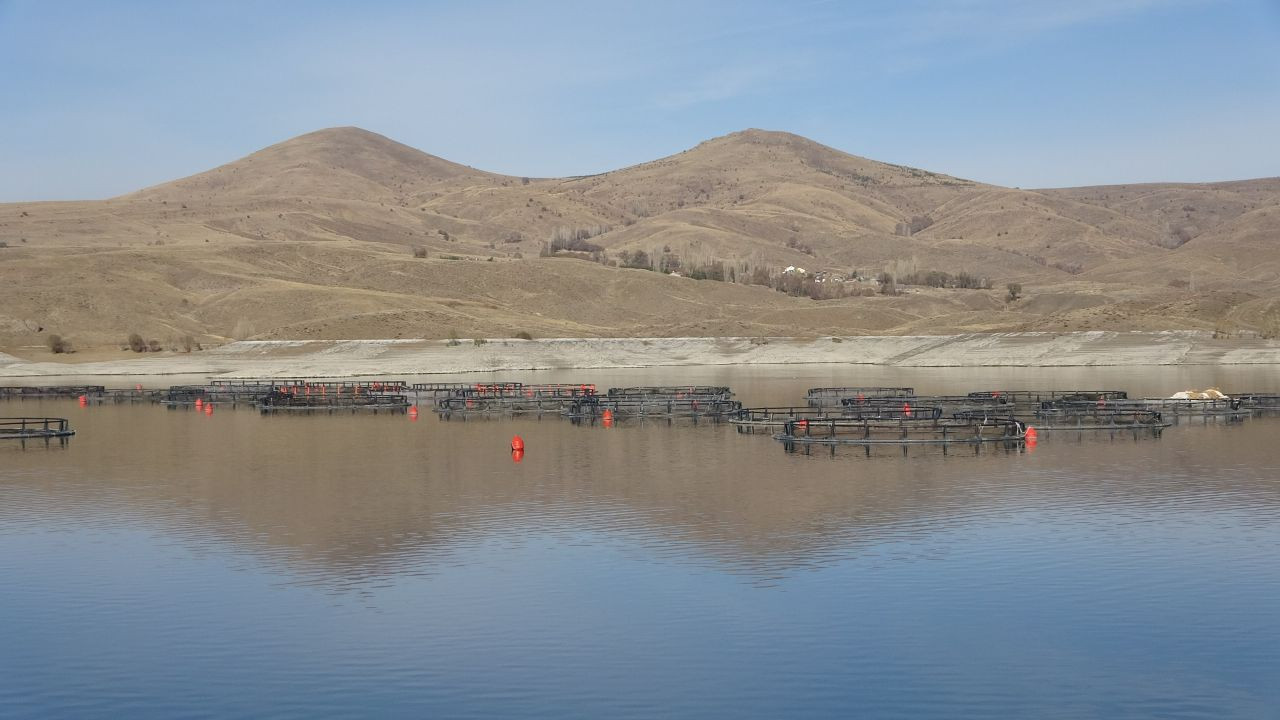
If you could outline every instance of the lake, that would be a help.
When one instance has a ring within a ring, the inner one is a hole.
[[[431,414],[269,416],[220,406],[210,415],[149,405],[78,406],[74,400],[0,401],[0,414],[70,417],[78,434],[65,444],[0,444],[0,717],[470,717],[1278,718],[1280,703],[1280,417],[1183,421],[1159,434],[1045,433],[1035,448],[838,448],[789,453],[768,435],[742,435],[726,424],[653,421],[577,426],[557,417],[442,420]],[[1138,397],[1212,385],[1228,390],[1280,391],[1275,367],[898,369],[802,366],[503,373],[501,379],[546,382],[730,385],[747,405],[801,404],[806,387],[837,385],[915,386],[922,394],[1022,388],[1116,388]],[[121,379],[113,384],[164,386],[187,379]],[[518,433],[528,449],[517,464],[507,446]]]

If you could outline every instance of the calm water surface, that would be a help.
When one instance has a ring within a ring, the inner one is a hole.
[[[77,407],[74,401],[0,402],[0,415],[65,415],[79,432],[65,447],[0,445],[0,717],[524,717],[1279,718],[1280,706],[1280,418],[1180,423],[1159,436],[1043,435],[1035,451],[846,448],[791,455],[769,437],[738,435],[729,425],[623,421],[613,428],[575,426],[557,418],[442,422],[432,415],[270,417],[221,407],[211,416],[150,406]],[[1275,368],[852,371],[828,367],[777,370],[709,368],[503,375],[508,378],[612,384],[729,383],[748,404],[794,404],[811,385],[908,384],[929,393],[1024,387],[1120,388],[1138,396],[1212,384],[1235,390],[1280,391]],[[513,464],[506,445],[517,432],[529,446],[522,463]]]

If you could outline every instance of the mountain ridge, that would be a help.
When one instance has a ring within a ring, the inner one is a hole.
[[[223,339],[256,312],[254,336],[308,337],[343,329],[402,327],[404,336],[442,336],[447,330],[514,331],[533,292],[560,300],[541,306],[538,331],[600,335],[683,327],[685,332],[777,333],[792,325],[798,333],[916,332],[957,327],[975,329],[1212,328],[1223,322],[1260,329],[1267,325],[1280,281],[1280,251],[1274,240],[1280,217],[1280,177],[1206,184],[1161,183],[1032,190],[1007,188],[853,155],[790,133],[746,128],[662,158],[594,175],[566,178],[523,178],[477,170],[356,127],[337,127],[294,137],[206,171],[106,200],[0,204],[0,278],[25,292],[0,312],[0,346],[32,341],[27,327],[63,323],[69,331],[101,343],[132,326]],[[989,280],[993,291],[913,289],[905,296],[864,297],[875,283],[846,283],[836,292],[860,297],[812,301],[745,284],[743,277],[778,276],[788,265],[842,277],[969,275]],[[738,283],[696,284],[694,296],[673,292],[689,280],[622,268],[639,256],[651,267],[699,273],[716,268]],[[583,326],[581,285],[613,298],[614,307]],[[1011,282],[1038,289],[1034,302],[1004,303],[1002,287]],[[1229,301],[1192,302],[1181,317],[1167,314],[1193,287],[1195,293],[1218,293]],[[657,319],[685,303],[700,307],[706,328],[693,316],[673,325]],[[82,275],[86,286],[59,301],[59,270]],[[720,312],[696,297],[739,305],[744,319],[724,324]],[[576,259],[542,257],[557,239],[578,242]],[[651,308],[628,308],[612,287],[630,287]],[[143,289],[175,303],[149,309]],[[305,296],[310,308],[284,307]],[[458,272],[469,259],[487,263]],[[118,303],[127,314],[104,310]]]

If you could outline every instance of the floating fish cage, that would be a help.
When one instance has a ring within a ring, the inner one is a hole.
[[[952,417],[948,418],[905,418],[891,419],[869,418],[832,418],[820,421],[793,420],[785,423],[781,432],[773,437],[785,443],[844,444],[914,444],[1013,441],[1025,438],[1027,427],[1022,421],[1011,418]]]
[[[160,401],[165,395],[165,391],[150,390],[126,389],[107,389],[102,394],[86,396],[86,400],[100,404],[111,403],[117,404],[152,403]]]
[[[396,394],[373,394],[369,393],[338,395],[301,395],[283,392],[274,392],[262,398],[257,407],[264,413],[300,411],[309,412],[363,411],[370,412],[405,412],[410,404],[407,396]]]
[[[1165,414],[1187,416],[1236,415],[1246,415],[1251,413],[1251,409],[1245,408],[1242,400],[1237,398],[1203,399],[1144,398],[1116,401],[1109,401],[1104,404],[1094,403],[1100,407],[1112,407],[1120,409],[1144,409],[1157,410]]]
[[[856,419],[933,419],[942,417],[942,408],[935,406],[913,406],[898,402],[881,404],[867,404],[855,407],[847,407],[836,410],[826,408],[802,407],[777,407],[743,408],[729,416],[728,421],[737,427],[740,432],[752,434],[766,430],[779,430],[789,421],[821,422],[831,420]]]
[[[204,386],[186,385],[172,386],[158,395],[157,402],[172,407],[192,405],[196,401],[221,404],[242,404],[255,405],[273,389],[268,386],[236,385],[221,384],[214,386]]]
[[[986,404],[1009,404],[1037,406],[1062,402],[1086,402],[1124,400],[1128,398],[1127,392],[1116,390],[997,390],[967,393],[970,401]]]
[[[435,410],[440,413],[487,413],[514,414],[561,413],[580,396],[535,395],[527,396],[523,395],[505,396],[454,396],[436,398]]]
[[[963,412],[975,412],[990,411],[991,416],[1010,415],[1029,415],[1045,407],[1051,407],[1063,404],[1085,404],[1119,402],[1129,402],[1123,399],[1111,400],[1109,396],[1124,393],[1120,391],[1091,391],[1056,390],[1052,391],[990,391],[976,392],[963,395],[931,395],[891,398],[879,398],[845,397],[840,400],[840,406],[846,410],[853,408],[888,406],[911,407],[930,406],[939,408],[944,416]]]
[[[10,417],[0,419],[0,440],[7,439],[17,439],[22,440],[33,439],[65,438],[76,434],[71,428],[67,419],[46,417]]]
[[[1241,401],[1242,407],[1256,411],[1271,412],[1276,412],[1280,411],[1280,394],[1262,393],[1241,393],[1231,397]]]
[[[593,396],[597,394],[596,384],[523,384],[520,388],[520,394],[526,398],[575,398]]]
[[[404,381],[394,380],[348,381],[325,381],[303,378],[247,378],[235,380],[211,380],[206,387],[216,392],[226,392],[241,393],[262,390],[266,392],[277,390],[298,394],[344,394],[361,393],[404,394],[408,386]]]
[[[610,388],[606,394],[611,398],[648,397],[654,396],[669,397],[679,399],[698,396],[718,396],[729,397],[733,394],[730,388],[726,386],[639,386],[635,387]]]
[[[952,442],[926,443],[814,443],[782,441],[781,445],[787,455],[821,456],[833,458],[889,458],[900,459],[942,457],[953,457],[957,458],[1023,454],[1029,451],[1028,444],[1019,438],[986,442],[956,443]]]
[[[600,396],[581,398],[567,406],[563,412],[566,416],[578,418],[603,417],[607,411],[612,417],[682,417],[701,416],[726,417],[741,410],[741,403],[731,399],[726,395],[697,395],[678,397],[659,395],[633,395],[629,396]]]
[[[399,381],[318,381],[273,378],[269,379],[215,380],[205,385],[176,385],[157,395],[157,402],[172,406],[182,406],[196,403],[264,405],[270,397],[273,405],[284,406],[281,397],[299,398],[293,406],[318,408],[331,406],[337,409],[378,404],[366,398],[382,398],[404,396],[406,384]]]
[[[889,398],[907,398],[915,396],[914,388],[906,387],[827,387],[823,388],[810,388],[807,392],[806,398],[809,405],[817,407],[836,406],[843,404],[845,400],[852,400],[858,402]]]
[[[74,398],[82,396],[93,396],[100,395],[105,391],[105,387],[100,385],[73,385],[69,386],[0,386],[0,399],[20,399],[63,398]]]
[[[523,384],[518,382],[490,382],[488,383],[414,383],[409,389],[418,396],[427,395],[434,397],[475,395],[484,396],[511,396],[523,394]]]
[[[1144,409],[1120,409],[1112,407],[1098,407],[1089,403],[1065,406],[1046,406],[1035,411],[1032,426],[1038,431],[1075,430],[1139,430],[1144,429],[1159,430],[1171,425],[1158,410]],[[990,410],[978,411],[964,411],[955,415],[958,417],[983,418],[992,417]]]
[[[810,406],[803,407],[761,407],[740,409],[727,418],[728,422],[736,427],[740,433],[754,434],[759,432],[780,430],[787,422],[798,420],[819,421],[842,418],[840,413]]]

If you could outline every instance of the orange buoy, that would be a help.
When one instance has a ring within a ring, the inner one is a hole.
[[[143,386],[140,383],[135,386],[136,391],[140,392],[143,390]]]
[[[517,464],[522,462],[524,455],[525,451],[522,449],[513,449],[511,453],[512,461]]]
[[[204,414],[207,416],[213,413],[213,403],[207,403],[204,407]]]
[[[602,414],[602,418],[607,422],[611,422],[614,417],[613,413],[611,409],[605,409]]]
[[[417,406],[411,406],[408,411],[408,414],[412,417],[417,417],[419,413]]]
[[[194,404],[196,408],[200,408],[203,406],[203,402],[202,398],[198,397],[195,400]]]
[[[515,434],[511,441],[510,447],[513,452],[517,451],[522,453],[525,449],[525,444],[521,436]]]
[[[602,421],[603,426],[606,428],[612,428],[614,424],[614,421],[612,417],[606,416]]]
[[[903,412],[905,416],[910,417],[912,414],[912,410],[910,404],[904,402],[903,408]]]
[[[1025,434],[1025,438],[1029,441],[1034,441],[1038,439],[1038,433],[1034,427],[1027,427]]]
[[[78,404],[82,407],[87,406],[87,395],[83,395],[78,396]]]

